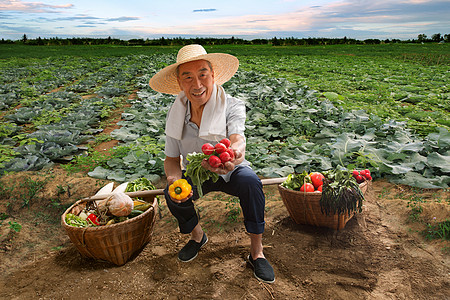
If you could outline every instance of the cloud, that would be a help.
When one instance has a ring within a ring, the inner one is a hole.
[[[87,15],[74,15],[76,16],[68,17],[64,17],[52,19],[55,21],[76,21],[93,20],[100,20],[101,18],[89,16]]]
[[[363,18],[373,16],[383,18],[396,18],[397,15],[403,20],[412,18],[423,17],[430,17],[429,13],[442,13],[446,11],[450,14],[450,6],[448,5],[448,1],[443,0],[439,1],[415,0],[399,1],[390,1],[386,0],[372,1],[346,0],[348,1],[338,2],[324,7],[323,14],[326,17],[333,17],[349,19],[354,18]]]
[[[166,36],[232,36],[237,36],[249,38],[274,37],[341,37],[345,36],[358,39],[373,38],[399,38],[403,39],[414,38],[420,33],[439,32],[448,31],[442,28],[450,28],[450,23],[448,17],[450,8],[447,1],[439,0],[435,1],[403,0],[394,1],[390,0],[342,0],[329,2],[320,6],[298,6],[295,11],[278,14],[259,14],[210,18],[199,20],[188,27],[181,25],[176,25],[163,27],[156,25],[152,27],[148,26],[122,28],[122,30],[145,36],[159,35]]]
[[[70,28],[79,27],[73,31],[82,34],[110,35],[112,33],[143,37],[156,36],[222,36],[271,37],[275,36],[314,37],[341,37],[345,35],[352,38],[411,38],[420,33],[438,32],[447,33],[450,26],[450,11],[449,0],[338,0],[320,1],[320,3],[286,0],[278,2],[291,2],[289,12],[281,13],[270,12],[249,14],[236,9],[232,14],[225,14],[221,17],[216,12],[223,9],[206,8],[191,10],[192,14],[199,13],[202,17],[192,21],[189,25],[173,22],[169,25],[159,19],[150,19],[146,23],[138,21],[147,19],[148,15],[142,17],[105,15],[98,17],[90,10],[79,11],[76,15],[72,4],[54,5],[31,1],[47,1],[43,0],[0,0],[0,24],[15,18],[19,20],[16,24],[18,30],[23,31],[23,24],[33,24],[35,29],[53,35],[63,31],[54,25],[62,26],[70,33]],[[31,14],[37,12],[65,13],[63,15],[55,14],[38,16]],[[17,15],[25,15],[27,19],[20,19]],[[90,31],[89,27],[96,27]],[[13,30],[9,27],[8,32]]]
[[[444,29],[446,24],[450,24],[446,15],[450,15],[450,7],[445,0],[430,1],[422,0],[402,0],[398,1],[386,0],[375,1],[371,0],[344,0],[342,1],[333,1],[320,6],[300,7],[295,11],[274,15],[269,14],[247,15],[209,19],[203,19],[187,29],[180,26],[174,26],[167,29],[166,33],[174,33],[178,32],[194,34],[221,35],[227,34],[240,35],[264,35],[279,32],[297,32],[297,36],[304,32],[332,33],[345,31],[354,33],[361,32],[362,34],[373,33],[385,34],[389,32],[396,34],[415,36],[417,31],[423,31],[423,28],[435,28],[439,26]]]
[[[105,20],[107,21],[111,21],[124,22],[138,20],[141,18],[137,17],[127,17],[123,16],[125,17],[110,18]]]
[[[82,23],[85,25],[105,25],[109,23],[101,22],[91,22],[90,21]]]
[[[104,18],[90,16],[88,15],[73,15],[75,16],[61,17],[55,18],[41,17],[32,18],[34,19],[31,21],[38,22],[52,22],[67,21],[71,22],[75,21],[104,21],[101,23],[97,23],[99,22],[94,23],[92,22],[92,24],[107,24],[106,21],[111,22],[123,22],[137,20],[141,19],[138,17],[121,17],[104,19]],[[0,12],[0,17],[4,18],[3,17],[3,16]],[[8,16],[8,18],[13,18],[10,16]]]
[[[192,11],[195,13],[198,12],[208,12],[217,11],[217,9],[196,9]]]
[[[74,4],[54,5],[47,4],[40,2],[25,2],[18,0],[4,0],[0,2],[0,11],[17,11],[33,13],[43,13],[54,12],[58,9],[69,9],[74,7]]]
[[[423,3],[432,2],[429,0],[404,0],[406,1],[402,1],[402,3],[408,3],[419,4]]]
[[[25,34],[26,32],[27,36],[30,34],[37,34],[42,30],[38,27],[32,26],[13,26],[1,25],[0,23],[0,29],[2,29],[2,33],[6,35],[6,36],[11,35],[11,36],[20,34],[21,35]]]
[[[265,22],[270,21],[267,19],[258,19],[256,20],[249,20],[246,22],[250,23]]]
[[[0,12],[0,20],[11,19],[17,18],[16,17],[10,14],[8,14]]]

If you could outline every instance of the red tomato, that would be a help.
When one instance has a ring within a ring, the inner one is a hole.
[[[305,184],[301,186],[300,191],[303,192],[314,192],[314,185],[310,183],[305,183]]]
[[[217,154],[220,154],[226,151],[227,147],[222,143],[217,143],[214,148]]]
[[[231,144],[231,141],[227,138],[225,138],[221,140],[220,143],[224,144],[226,147],[227,148],[229,148]]]
[[[311,181],[315,188],[317,188],[323,184],[324,175],[318,172],[314,172],[310,174]]]
[[[100,225],[98,221],[98,217],[94,214],[93,215],[92,213],[88,215],[87,219],[93,223],[93,224],[98,226],[99,225]]]
[[[353,170],[352,175],[354,175],[352,176],[356,178],[359,174],[360,175],[359,171],[355,170]]]
[[[321,185],[317,188],[317,192],[318,191],[322,192],[323,188],[323,185]]]
[[[208,161],[211,167],[212,166],[214,168],[218,168],[222,163],[219,157],[218,157],[214,155],[213,155],[209,157]]]
[[[214,146],[210,143],[204,143],[202,147],[202,151],[205,155],[209,155],[213,154],[214,150]]]

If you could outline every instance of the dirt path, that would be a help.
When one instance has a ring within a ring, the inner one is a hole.
[[[81,176],[71,177],[59,169],[49,173],[27,174],[20,177],[5,177],[2,183],[6,188],[13,182],[19,183],[27,178],[37,179],[49,176],[47,184],[36,196],[29,209],[20,207],[21,202],[10,204],[15,199],[20,199],[21,195],[2,197],[0,213],[7,212],[14,217],[3,221],[0,239],[1,259],[0,299],[382,299],[450,299],[449,241],[426,242],[416,231],[423,227],[423,222],[408,223],[408,195],[418,195],[416,191],[382,181],[374,181],[370,196],[366,199],[363,213],[356,215],[342,231],[295,224],[289,216],[275,186],[266,186],[267,208],[267,224],[264,236],[265,253],[276,271],[276,283],[269,285],[258,282],[245,261],[249,247],[249,239],[243,228],[241,216],[234,213],[236,207],[231,197],[218,193],[211,194],[198,201],[202,223],[210,240],[195,260],[189,263],[182,263],[176,260],[177,251],[185,244],[187,237],[179,233],[176,224],[162,200],[162,218],[157,219],[152,240],[135,259],[120,267],[80,257],[59,223],[59,212],[42,216],[49,211],[48,201],[58,197],[67,205],[82,197],[94,194],[105,182]],[[432,200],[423,202],[422,219],[449,218],[449,191],[422,191],[420,197]],[[22,225],[21,232],[6,231],[8,222],[16,222]],[[70,195],[57,189],[62,183],[73,183]]]

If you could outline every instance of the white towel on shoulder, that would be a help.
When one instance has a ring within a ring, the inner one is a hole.
[[[213,91],[209,100],[206,104],[203,112],[199,132],[199,137],[204,139],[213,141],[214,140],[218,141],[226,136],[226,120],[227,96],[222,86],[214,85]],[[167,117],[165,133],[169,136],[181,141],[184,124],[186,111],[188,103],[188,99],[183,91],[181,91],[170,109]]]

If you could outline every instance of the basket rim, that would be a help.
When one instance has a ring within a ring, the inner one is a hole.
[[[283,184],[279,184],[278,187],[283,190],[294,193],[299,194],[305,195],[303,194],[310,195],[322,195],[322,192],[318,191],[310,192],[304,192],[287,188],[283,186],[281,185]],[[363,183],[359,184],[360,189],[361,188],[368,184],[372,180],[365,180]]]
[[[157,199],[155,196],[151,207],[141,214],[137,216],[122,222],[109,225],[105,226],[85,227],[76,227],[68,225],[65,221],[65,218],[68,213],[76,206],[81,202],[83,202],[83,198],[77,201],[68,208],[61,216],[61,220],[62,224],[66,229],[75,230],[87,231],[94,232],[109,230],[115,227],[121,226],[125,226],[139,221],[152,211],[156,210],[157,203]]]
[[[322,192],[318,191],[310,192],[304,192],[296,190],[295,190],[288,188],[285,187],[280,184],[277,186],[284,191],[290,192],[301,195],[322,195]]]

